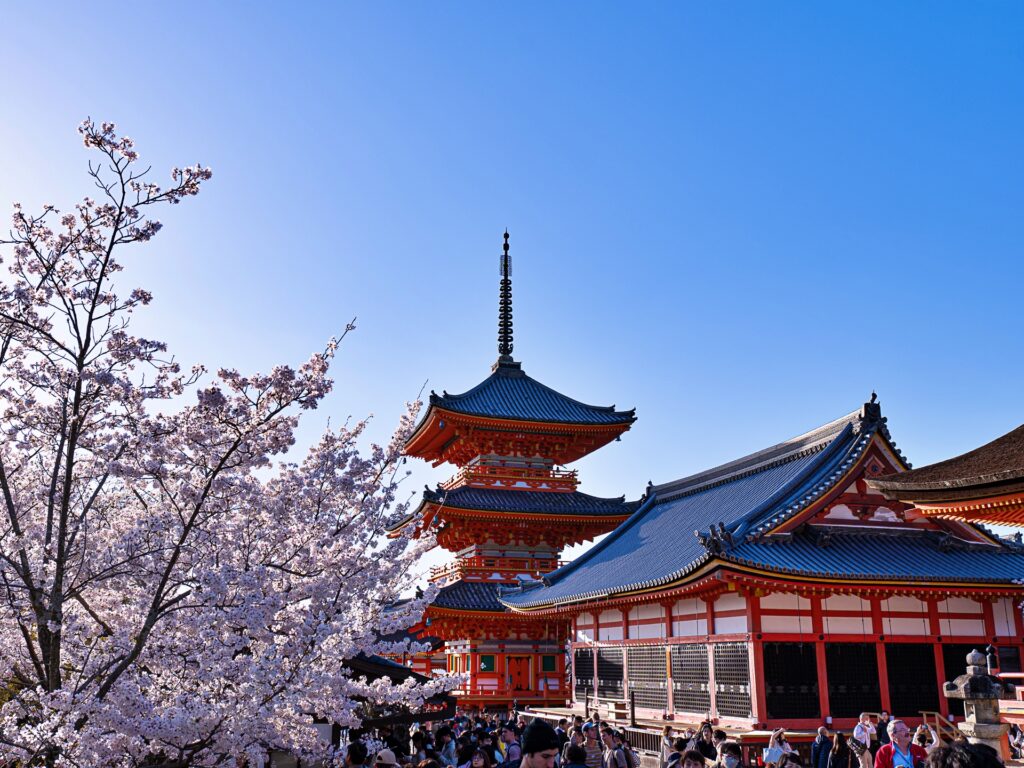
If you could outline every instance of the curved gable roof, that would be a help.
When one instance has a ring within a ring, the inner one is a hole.
[[[528,608],[548,604],[597,598],[667,584],[710,559],[708,550],[694,533],[706,531],[722,523],[729,535],[738,537],[787,508],[835,473],[836,469],[871,438],[867,423],[859,410],[805,434],[708,471],[651,488],[639,510],[598,545],[573,562],[545,577],[545,586],[502,596],[502,602],[512,608]]]
[[[605,425],[635,422],[635,410],[616,411],[614,406],[603,407],[585,404],[560,393],[540,383],[522,371],[520,363],[509,360],[499,360],[490,376],[478,385],[462,394],[430,394],[430,405],[454,412],[476,416],[531,421],[593,425]]]

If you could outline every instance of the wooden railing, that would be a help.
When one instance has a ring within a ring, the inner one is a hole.
[[[923,724],[934,729],[940,740],[950,742],[956,739],[960,732],[958,728],[940,713],[931,711],[920,711]]]
[[[563,561],[552,558],[509,558],[475,556],[456,559],[443,565],[431,567],[430,574],[430,580],[451,577],[461,577],[470,571],[478,571],[507,572],[515,574],[529,574],[536,578],[566,564],[569,561]]]
[[[576,470],[568,470],[543,467],[525,467],[477,464],[460,468],[450,479],[441,484],[443,488],[448,490],[465,485],[489,487],[498,486],[506,487],[524,483],[529,488],[545,488],[561,490],[574,490],[578,484],[578,474]]]

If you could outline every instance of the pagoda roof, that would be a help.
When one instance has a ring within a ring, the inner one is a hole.
[[[1024,490],[1024,424],[1014,430],[976,449],[949,459],[903,473],[876,478],[868,482],[871,486],[891,497],[906,501],[919,501],[926,502],[967,500]]]
[[[782,574],[861,579],[877,579],[1010,582],[1024,572],[1024,551],[996,543],[973,544],[939,533],[924,531],[821,534],[811,526],[800,527],[795,534],[768,535],[824,497],[850,483],[849,474],[875,440],[881,440],[898,463],[905,463],[895,449],[877,404],[871,401],[861,409],[800,436],[704,472],[651,488],[637,512],[597,545],[576,560],[524,589],[502,593],[501,601],[509,607],[526,610],[655,589],[684,580],[712,561],[750,566]],[[978,540],[991,541],[979,533]]]
[[[498,589],[500,585],[495,582],[460,580],[441,588],[431,604],[432,607],[457,610],[505,612],[505,608],[498,600]]]
[[[392,526],[388,531],[397,531],[422,515],[426,506],[432,504],[445,509],[505,513],[512,515],[532,515],[570,517],[616,517],[625,518],[634,513],[642,501],[626,501],[624,496],[609,498],[594,496],[577,491],[533,491],[510,489],[481,488],[469,486],[462,486],[449,490],[439,487],[435,489],[425,488],[421,503],[417,509]]]
[[[424,503],[432,503],[451,508],[529,514],[581,516],[627,516],[639,508],[640,500],[627,502],[623,496],[613,498],[597,497],[577,491],[569,492],[482,488],[464,486],[449,490],[438,487],[434,490],[426,489],[423,496]]]
[[[582,403],[538,382],[523,371],[520,363],[502,357],[495,365],[492,374],[478,385],[461,394],[430,394],[430,406],[461,414],[491,418],[533,422],[591,425],[631,424],[635,419],[635,409],[617,412],[614,406],[596,406]]]

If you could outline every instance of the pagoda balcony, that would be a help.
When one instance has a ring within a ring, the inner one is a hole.
[[[496,574],[510,582],[523,574],[538,578],[570,562],[551,558],[508,558],[473,556],[471,557],[459,558],[440,566],[435,566],[430,569],[430,581],[452,581],[468,577],[471,579],[488,580]]]
[[[576,470],[546,468],[542,469],[501,465],[486,465],[478,464],[460,468],[452,477],[440,486],[447,490],[467,486],[487,488],[520,489],[526,490],[568,492],[575,491],[578,485],[578,474]]]

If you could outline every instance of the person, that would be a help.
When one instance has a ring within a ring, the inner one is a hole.
[[[719,746],[719,760],[714,764],[713,768],[739,768],[742,761],[742,751],[740,745],[734,741],[724,740]]]
[[[689,749],[683,753],[679,764],[681,768],[705,768],[706,764],[704,756],[700,751],[693,749]]]
[[[412,735],[412,753],[413,763],[417,764],[427,759],[425,747],[425,737],[422,731],[417,730]]]
[[[820,726],[817,730],[817,734],[811,746],[811,757],[810,768],[827,768],[829,755],[833,745],[829,737],[828,729],[824,726]]]
[[[884,710],[880,713],[876,727],[878,746],[875,751],[885,744],[890,742],[890,738],[888,734],[888,725],[890,721],[890,717],[888,712]]]
[[[470,768],[492,768],[492,760],[487,750],[477,747],[472,754],[469,763]]]
[[[673,740],[673,750],[669,755],[668,760],[666,764],[666,768],[679,768],[683,754],[687,751],[689,742],[688,740],[682,737],[678,737]]]
[[[501,731],[501,741],[504,746],[504,763],[513,764],[518,764],[521,760],[523,751],[518,741],[516,727],[514,723],[510,722],[504,725]]]
[[[562,761],[563,768],[586,768],[586,752],[584,748],[581,744],[575,744],[570,741],[566,745]]]
[[[930,754],[940,743],[937,734],[934,729],[927,725],[921,724],[915,732],[914,737],[915,743],[924,748],[926,752]]]
[[[706,760],[713,762],[718,759],[717,750],[713,740],[713,729],[710,723],[705,722],[701,725],[698,738],[692,748],[700,752]]]
[[[558,722],[555,732],[559,739],[560,745],[560,749],[565,746],[569,739],[567,729],[568,720],[565,718],[561,718]]]
[[[855,768],[859,762],[847,743],[847,739],[843,733],[837,731],[833,737],[831,749],[828,754],[826,768]]]
[[[528,723],[523,731],[523,738],[521,751],[522,757],[518,768],[554,768],[555,761],[559,753],[560,743],[554,728],[547,722],[539,718],[535,718]]]
[[[383,748],[377,752],[373,764],[382,768],[396,768],[399,764],[395,754],[391,749]]]
[[[568,741],[563,745],[560,760],[560,765],[564,766],[568,764],[568,750],[573,746],[578,746],[583,748],[584,740],[582,730],[574,727],[569,730],[568,737]],[[586,756],[586,752],[584,749],[584,763]]]
[[[661,741],[661,768],[666,768],[670,756],[674,751],[674,740],[672,734],[673,729],[671,725],[665,725],[663,729]]]
[[[997,752],[986,744],[972,744],[965,741],[956,741],[948,746],[941,746],[933,750],[929,755],[925,764],[925,768],[1002,768],[1002,762]]]
[[[605,750],[603,758],[603,768],[630,768],[623,750],[620,745],[616,743],[616,735],[614,730],[610,728],[605,728],[602,732],[602,739],[605,745]]]
[[[928,755],[924,748],[912,742],[912,733],[904,721],[897,719],[893,719],[888,722],[887,731],[889,742],[880,747],[874,759],[874,768],[919,768],[919,763],[923,764]]]
[[[716,760],[720,759],[721,755],[721,746],[727,739],[726,732],[720,729],[715,729],[712,733],[712,742],[716,750]]]
[[[467,734],[464,734],[457,739],[457,764],[458,768],[469,768],[474,754],[478,749],[471,741]]]
[[[584,746],[586,754],[586,764],[587,768],[601,768],[603,760],[603,753],[601,745],[598,739],[598,729],[592,722],[583,727],[583,731],[585,739]]]
[[[500,749],[495,745],[494,733],[485,730],[480,736],[479,747],[489,754],[493,764],[497,764],[503,761],[504,757]]]
[[[793,749],[786,738],[784,728],[779,728],[771,733],[768,747],[764,750],[763,757],[763,761],[765,765],[772,764],[777,766],[781,766],[784,756],[793,751]]]
[[[367,759],[368,755],[368,749],[364,742],[358,740],[350,743],[347,748],[345,759],[345,768],[359,768],[359,766],[363,766]]]
[[[457,746],[455,743],[451,726],[444,725],[437,730],[435,737],[435,743],[438,754],[437,757],[439,762],[446,768],[455,768],[457,756],[456,752]]]
[[[857,740],[864,747],[863,752],[859,753],[858,761],[861,768],[872,768],[872,755],[871,751],[872,742],[875,736],[876,730],[869,713],[862,712],[859,717],[858,722],[854,728],[852,738]],[[855,753],[859,747],[854,749]]]
[[[617,747],[621,748],[626,759],[628,768],[639,768],[640,764],[640,760],[630,742],[622,731],[616,730],[615,735],[616,743]]]

